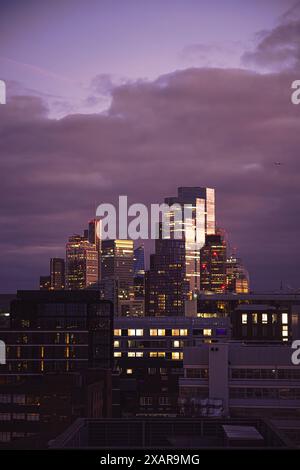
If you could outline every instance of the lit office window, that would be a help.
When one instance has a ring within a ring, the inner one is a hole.
[[[172,352],[172,360],[182,360],[183,358],[183,352]]]
[[[248,316],[246,313],[244,314],[242,314],[242,324],[247,324]]]
[[[160,358],[164,358],[166,354],[164,353],[166,352],[158,352],[158,357]]]
[[[134,329],[128,329],[128,336],[136,336],[136,330]]]
[[[212,334],[212,330],[210,329],[204,329],[203,331],[203,335],[206,336],[211,336]]]
[[[114,357],[121,357],[122,355],[122,353],[120,352],[114,352]]]
[[[143,357],[143,352],[136,352],[136,357]]]
[[[282,335],[283,337],[287,337],[288,335],[288,326],[284,325],[283,327],[282,325]]]
[[[116,348],[120,347],[120,341],[116,340],[114,342],[114,347]]]
[[[157,329],[150,329],[150,336],[157,336]]]
[[[174,340],[176,341],[173,341],[173,347],[178,348],[180,347],[180,342],[178,340]]]
[[[165,329],[158,329],[158,336],[165,336]]]
[[[114,329],[114,336],[121,336],[122,334],[122,333],[121,329]]]
[[[131,375],[133,373],[133,369],[127,369],[126,371],[127,375]]]
[[[128,352],[127,356],[128,354],[128,357],[135,357],[136,355],[136,353],[134,352]]]
[[[257,324],[258,320],[258,316],[257,313],[252,313],[252,323]]]
[[[180,334],[180,330],[178,329],[172,329],[172,336],[179,336]]]
[[[136,332],[136,336],[143,336],[143,329],[137,329]]]
[[[180,329],[180,336],[187,336],[188,334],[188,330],[186,329]]]
[[[268,315],[265,313],[263,313],[262,316],[262,322],[263,324],[267,324],[268,322]]]
[[[282,324],[288,324],[288,314],[286,313],[282,313],[281,317],[282,319]]]
[[[150,359],[151,358],[157,357],[157,352],[150,352],[149,355]]]

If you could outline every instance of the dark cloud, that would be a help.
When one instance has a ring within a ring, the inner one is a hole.
[[[300,2],[297,2],[294,6],[287,11],[280,19],[279,24],[272,30],[262,32],[258,34],[258,43],[256,47],[253,51],[245,53],[242,58],[244,63],[257,66],[271,70],[283,70],[300,71]]]
[[[262,75],[244,70],[202,69],[190,69],[162,76],[152,82],[137,82],[112,88],[112,105],[105,114],[91,115],[71,115],[59,120],[47,118],[47,109],[41,98],[25,96],[9,97],[8,104],[0,107],[1,232],[0,237],[1,263],[1,291],[6,291],[37,286],[37,275],[48,271],[48,257],[63,254],[65,241],[70,234],[81,231],[99,203],[116,201],[119,194],[128,194],[130,201],[149,203],[160,201],[166,196],[174,194],[178,185],[199,185],[215,187],[217,192],[217,208],[219,225],[225,228],[233,246],[238,248],[249,269],[256,288],[278,287],[281,279],[296,287],[300,287],[299,262],[299,170],[300,120],[299,107],[291,105],[290,94],[291,77],[288,73]],[[280,167],[273,164],[277,161],[283,162]]]

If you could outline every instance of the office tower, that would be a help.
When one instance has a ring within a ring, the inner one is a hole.
[[[226,251],[226,243],[221,234],[215,235],[207,235],[204,247],[200,251],[201,262],[200,279],[201,290],[219,293],[226,291],[226,262],[227,258]]]
[[[242,294],[243,293],[249,293],[249,276],[247,271],[243,265],[240,259],[234,255],[230,255],[227,259],[226,268],[226,288],[228,292],[233,292]]]
[[[68,242],[66,245],[66,289],[73,290],[91,288],[98,288],[98,253],[95,245],[89,242],[84,236],[75,235],[70,237]]]
[[[51,290],[61,290],[65,288],[65,263],[64,259],[60,258],[51,258],[50,261],[50,276],[51,280],[50,287]]]
[[[172,315],[177,316],[184,315],[184,306],[185,300],[193,300],[200,290],[200,249],[189,236],[190,233],[196,234],[197,220],[198,213],[204,211],[204,224],[202,238],[215,233],[215,198],[214,189],[197,187],[179,187],[177,196],[165,198],[165,202],[170,208],[167,217],[170,230],[169,238],[164,237],[164,227],[160,223],[159,228],[160,235],[155,244],[155,254],[152,259],[152,266],[147,276],[147,286],[149,290],[147,294],[146,307],[147,315]],[[189,218],[184,217],[184,207],[189,207],[191,213]],[[182,223],[178,224],[177,217],[179,210]],[[183,232],[180,240],[177,236],[177,232]]]
[[[51,277],[49,276],[40,276],[40,290],[50,290],[51,282]]]
[[[134,248],[132,240],[121,240],[103,240],[101,248],[101,277],[100,290],[103,298],[113,301],[116,315],[120,314],[120,302],[123,300],[128,300],[133,299],[133,278]]]
[[[134,295],[135,299],[143,299],[145,296],[145,263],[144,248],[143,244],[134,250],[134,269],[133,267],[134,273],[133,272],[134,280]]]
[[[96,246],[96,247],[98,254],[98,278],[100,282],[101,276],[101,220],[97,219],[93,219],[89,222],[88,229],[88,241]]]

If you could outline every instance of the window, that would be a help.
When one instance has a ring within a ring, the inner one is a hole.
[[[143,357],[143,352],[136,352],[136,357]]]
[[[27,416],[27,421],[39,421],[40,417],[41,416],[37,413],[28,413]]]
[[[187,336],[188,334],[188,330],[186,329],[180,329],[180,336]]]
[[[245,313],[243,314],[242,315],[242,324],[247,324],[248,319],[248,315]]]
[[[172,360],[182,360],[183,358],[183,353],[181,352],[172,352]]]
[[[288,327],[287,325],[283,325],[282,328],[282,335],[283,337],[287,337],[288,335]]]
[[[166,354],[164,353],[166,352],[158,352],[158,357],[160,358],[164,358]]]
[[[177,340],[176,339],[173,343],[173,347],[175,348],[179,348],[180,346],[180,342]]]
[[[150,336],[157,336],[157,329],[150,329]]]
[[[114,346],[115,348],[119,348],[120,346],[120,341],[116,340],[114,342]]]
[[[164,397],[159,397],[159,405],[168,405],[170,404],[169,399],[169,397],[167,396],[162,396]]]
[[[9,442],[11,440],[11,436],[10,432],[0,432],[0,442]]]
[[[12,415],[13,420],[25,420],[25,413],[13,413],[13,417]]]
[[[180,334],[180,330],[178,329],[172,329],[172,336],[179,336]]]
[[[0,394],[0,403],[11,403],[11,395],[7,394]]]
[[[140,397],[140,405],[144,406],[151,405],[152,405],[153,401],[152,397]]]
[[[252,313],[252,323],[256,324],[258,321],[258,317],[257,313]]]
[[[165,329],[158,329],[158,336],[165,336]]]
[[[128,336],[136,336],[136,330],[134,329],[128,329]]]
[[[127,375],[132,375],[133,373],[133,369],[129,368],[126,370]]]
[[[285,325],[283,324],[288,324],[288,314],[286,313],[282,313],[281,317],[282,319],[282,324]]]
[[[136,353],[134,352],[128,352],[127,356],[128,354],[128,357],[136,357]]]
[[[143,336],[143,329],[136,329],[136,336]]]
[[[114,329],[114,336],[121,336],[122,334],[122,333],[121,329]]]
[[[25,404],[25,395],[13,395],[13,403],[20,404]]]
[[[157,352],[150,352],[149,355],[150,359],[151,358],[157,357]]]
[[[114,357],[122,357],[122,353],[120,352],[114,352]]]
[[[0,413],[0,421],[10,421],[11,419],[11,414],[9,413]]]
[[[212,334],[212,330],[210,329],[204,329],[203,331],[203,335],[206,336],[211,336]]]
[[[263,313],[262,316],[262,322],[263,324],[267,324],[268,322],[268,317],[267,313]]]

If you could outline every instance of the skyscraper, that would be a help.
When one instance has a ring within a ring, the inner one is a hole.
[[[75,235],[70,237],[66,247],[66,289],[71,290],[90,288],[94,288],[98,287],[98,253],[95,245],[89,242],[84,236]]]
[[[134,277],[134,297],[137,298],[144,298],[145,294],[145,264],[144,245],[140,245],[139,247],[134,250],[134,271],[133,275]]]
[[[98,278],[100,281],[101,277],[101,237],[100,239],[101,233],[101,221],[98,219],[93,219],[89,222],[88,229],[88,241],[96,246],[96,249],[98,253]]]
[[[215,235],[207,235],[205,244],[200,253],[201,260],[200,279],[201,290],[219,293],[226,291],[226,262],[227,258],[226,251],[226,243],[221,234],[217,234]]]
[[[241,259],[236,257],[235,255],[231,255],[227,258],[226,267],[226,290],[229,292],[233,292],[242,294],[243,293],[249,293],[250,288],[249,285],[249,276],[247,271],[243,265]]]
[[[65,263],[64,259],[60,258],[51,258],[50,261],[50,279],[51,277],[50,288],[52,290],[61,290],[65,288]]]
[[[118,314],[120,310],[120,302],[123,300],[133,299],[133,268],[134,252],[133,241],[120,239],[121,240],[103,240],[101,248],[101,279],[100,288],[102,297],[106,299],[114,302],[115,309],[115,313]]]
[[[177,196],[165,198],[165,202],[170,208],[168,215],[168,222],[170,226],[170,238],[163,237],[164,229],[160,223],[160,236],[155,245],[155,254],[152,258],[150,271],[147,275],[147,301],[146,311],[148,315],[184,315],[184,301],[193,299],[200,290],[200,249],[188,235],[195,232],[198,223],[197,219],[199,212],[204,211],[204,230],[202,236],[215,234],[215,198],[214,189],[198,187],[179,187]],[[190,209],[190,216],[185,219],[183,211],[186,206]],[[182,223],[176,223],[176,211],[180,211]],[[177,239],[176,234],[180,230],[182,239]]]

